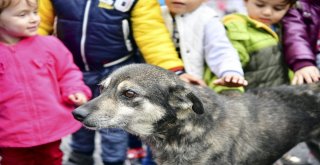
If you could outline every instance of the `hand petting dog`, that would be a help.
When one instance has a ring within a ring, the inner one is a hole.
[[[247,80],[242,76],[238,75],[226,75],[214,81],[213,82],[214,85],[219,85],[229,87],[238,87],[247,86],[248,84]]]

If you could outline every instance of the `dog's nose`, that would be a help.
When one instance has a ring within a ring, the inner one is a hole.
[[[89,114],[87,110],[83,108],[79,107],[80,108],[76,108],[73,112],[72,110],[72,113],[75,119],[82,122],[88,115]]]

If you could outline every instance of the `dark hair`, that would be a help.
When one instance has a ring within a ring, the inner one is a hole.
[[[288,5],[292,6],[298,1],[296,0],[285,0],[285,3],[290,4]]]
[[[1,14],[3,10],[13,5],[17,5],[21,0],[0,0],[0,12]],[[39,0],[34,0],[36,1],[36,5],[32,0],[25,0],[29,6],[36,6],[38,1]]]

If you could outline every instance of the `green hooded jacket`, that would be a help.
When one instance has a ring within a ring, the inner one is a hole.
[[[245,87],[245,89],[237,88],[231,88],[213,85],[212,81],[216,79],[215,75],[211,73],[209,69],[206,69],[204,77],[205,80],[208,85],[217,92],[220,92],[224,90],[237,89],[242,91],[253,88],[260,87],[267,87],[280,85],[289,83],[289,79],[287,65],[285,64],[279,43],[279,38],[277,34],[269,27],[263,23],[254,20],[245,15],[239,14],[232,14],[224,17],[223,22],[225,26],[227,33],[228,37],[235,48],[238,52],[243,69],[245,78],[248,82],[248,86]]]

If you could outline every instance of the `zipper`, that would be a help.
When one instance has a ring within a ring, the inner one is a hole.
[[[123,32],[124,40],[126,47],[129,52],[133,50],[131,42],[129,39],[129,32],[130,34],[129,24],[127,20],[123,20],[122,23],[122,28]]]
[[[89,13],[91,4],[91,0],[87,0],[85,10],[83,21],[82,28],[82,32],[80,45],[80,49],[82,60],[84,64],[85,70],[88,71],[90,70],[88,64],[85,54],[85,46],[86,36],[88,21]]]

